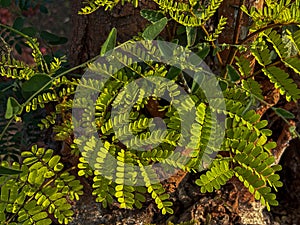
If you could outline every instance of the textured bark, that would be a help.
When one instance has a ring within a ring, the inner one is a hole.
[[[218,40],[220,44],[224,43],[229,44],[237,44],[246,37],[248,33],[248,29],[251,25],[251,21],[248,15],[243,14],[239,9],[240,5],[244,4],[248,9],[249,11],[252,6],[258,9],[263,9],[263,0],[224,0],[219,9],[218,8],[218,13],[219,19],[222,15],[227,18],[227,24],[221,35]],[[224,63],[230,63],[231,57],[232,59],[233,48],[224,50],[220,54],[222,59]],[[250,41],[252,41],[257,37],[253,37]],[[245,56],[247,57],[250,55],[246,53]]]
[[[82,6],[82,0],[76,0],[72,2],[72,15],[71,22],[73,29],[71,39],[71,44],[69,52],[69,55],[71,66],[78,65],[99,54],[101,47],[110,31],[113,27],[117,28],[118,33],[117,40],[119,42],[124,42],[140,32],[144,28],[147,23],[147,21],[141,17],[139,13],[142,8],[155,8],[156,6],[152,1],[139,1],[139,8],[134,8],[132,4],[118,5],[111,11],[104,11],[104,9],[100,9],[92,14],[86,15],[78,15],[78,12]]]

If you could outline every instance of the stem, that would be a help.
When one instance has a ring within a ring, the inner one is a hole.
[[[285,26],[296,25],[300,25],[300,23],[294,22],[290,23],[285,23],[271,24],[259,29],[254,32],[250,34],[244,39],[238,43],[237,42],[237,46],[245,44],[246,42],[250,40],[257,35],[262,32],[268,29],[279,27]],[[232,64],[236,55],[238,51],[238,48],[235,47],[235,50],[230,58],[229,58],[228,63],[229,65],[233,65]]]
[[[59,174],[58,173],[54,175],[56,176],[51,179],[46,183],[40,186],[30,198],[25,201],[22,205],[22,207],[21,205],[15,214],[14,212],[14,215],[7,220],[6,223],[9,224],[16,216],[21,209],[34,198],[35,198],[36,194],[44,188],[48,186],[56,180]],[[74,166],[72,167],[67,169],[62,172],[68,172],[77,168]],[[26,181],[23,186],[27,184],[27,181]],[[46,197],[49,199],[47,195]],[[48,211],[47,212],[48,214]]]
[[[47,72],[49,72],[49,70],[45,61],[39,48],[36,44],[32,39],[31,37],[17,30],[12,27],[5,25],[1,23],[0,22],[0,27],[2,27],[7,29],[23,37],[29,42],[30,42],[32,46],[33,46],[35,51],[39,53],[40,56],[41,54],[42,62],[45,65],[42,65],[42,67],[45,66]]]
[[[271,109],[276,113],[276,109],[274,108],[272,104],[269,103],[255,95],[252,94],[252,96],[262,103],[270,107],[270,109]],[[280,115],[277,114],[290,128],[291,126],[291,125],[289,121],[284,117]],[[294,133],[300,140],[300,135],[295,129]],[[250,94],[252,93],[248,91]]]
[[[223,61],[218,51],[216,54],[216,55],[218,59],[218,60],[222,67],[224,65]],[[204,25],[201,26],[201,27],[205,33],[208,38],[209,36],[209,34]],[[213,48],[216,49],[217,48],[214,42],[212,41],[211,43]]]
[[[240,30],[241,22],[243,14],[243,11],[239,8],[241,8],[241,6],[245,4],[245,0],[242,1],[240,0],[240,4],[238,10],[238,14],[236,20],[234,33],[233,40],[233,45],[236,45],[238,42],[240,34]],[[234,47],[232,46],[231,45],[230,50],[227,60],[226,64],[230,64],[231,66],[233,60],[236,53],[234,51]],[[226,72],[225,75],[225,79],[227,75],[227,73]]]
[[[36,92],[28,99],[27,100],[26,102],[22,104],[23,108],[25,106],[34,98],[41,92],[56,79],[65,75],[69,73],[82,67],[84,67],[88,64],[97,59],[100,56],[97,56],[77,66],[65,71],[53,78],[42,87]]]
[[[2,139],[8,128],[12,122],[14,118],[13,116],[6,125],[0,135],[0,141]]]
[[[259,29],[252,33],[248,35],[245,39],[238,43],[238,45],[241,45],[245,43],[255,36],[263,31],[267,30],[268,29],[284,26],[296,25],[300,25],[300,23],[296,22],[291,22],[293,23],[283,23],[271,24]]]
[[[276,61],[276,62],[270,64],[266,66],[261,69],[258,70],[254,73],[246,77],[241,78],[244,80],[245,80],[249,78],[254,77],[259,74],[262,73],[262,69],[264,68],[268,68],[272,66],[275,66],[283,62],[279,61]]]
[[[34,98],[41,92],[56,79],[65,75],[69,73],[82,67],[84,67],[88,64],[97,59],[100,56],[97,56],[93,58],[84,63],[81,64],[77,66],[63,72],[55,77],[54,77],[42,87],[31,96],[27,101],[22,104],[22,108],[23,108]],[[6,132],[8,128],[12,122],[14,118],[13,116],[6,125],[0,136],[0,141],[3,137],[3,136]],[[1,23],[0,25],[1,27]]]
[[[12,31],[13,32],[23,37],[29,41],[36,49],[38,51],[40,51],[38,47],[36,46],[35,42],[32,41],[32,38],[25,34],[17,30],[12,27],[5,25],[1,23],[0,22],[0,27],[2,27]]]

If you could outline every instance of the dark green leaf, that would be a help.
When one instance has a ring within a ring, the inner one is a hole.
[[[27,81],[23,83],[22,88],[22,92],[25,98],[29,97],[36,92],[45,86],[51,79],[52,78],[45,74],[36,74]],[[44,90],[49,89],[51,85],[50,83]]]
[[[102,56],[107,52],[113,49],[114,49],[115,45],[116,45],[117,29],[115,28],[113,28],[110,32],[107,39],[106,40],[102,46],[101,49],[100,55]]]
[[[163,13],[159,11],[153,10],[144,9],[140,11],[141,16],[148,20],[149,21],[153,23],[158,21],[164,17]]]
[[[163,41],[160,41],[156,44],[158,44],[158,47],[162,55],[168,59],[168,58],[173,56],[174,48],[175,46]]]
[[[11,0],[0,0],[0,5],[3,7],[9,7],[11,3]]]
[[[208,55],[210,51],[210,47],[208,43],[202,43],[198,45],[197,44],[198,50],[199,51],[195,53],[202,59],[205,59],[207,55]]]
[[[46,14],[48,14],[48,10],[47,7],[43,6],[45,5],[40,5],[40,12]]]
[[[226,67],[228,75],[231,81],[234,82],[238,81],[240,79],[240,75],[239,74],[233,66],[229,65],[226,66]]]
[[[181,70],[181,69],[174,66],[172,66],[169,70],[166,76],[166,78],[172,80],[180,74]]]
[[[205,73],[204,75],[200,70],[200,72],[196,72],[194,75],[194,78],[191,89],[192,93],[194,93],[201,87],[198,85],[202,85],[203,82],[205,77]]]
[[[9,97],[7,102],[7,106],[5,116],[6,119],[9,119],[16,115],[18,115],[22,112],[23,108],[18,102],[15,98],[11,97]]]
[[[67,38],[58,36],[47,31],[43,31],[40,33],[40,37],[47,42],[52,45],[56,45],[65,44],[68,40]]]
[[[34,37],[35,36],[37,32],[35,28],[33,27],[26,27],[22,29],[21,32],[29,36]]]
[[[193,27],[186,27],[187,43],[187,47],[193,46],[196,40],[197,32],[197,28]]]
[[[22,54],[22,50],[21,46],[17,43],[15,44],[15,48],[19,55],[20,54],[21,55]]]
[[[294,114],[286,110],[281,108],[276,108],[274,107],[272,108],[277,115],[283,118],[288,119],[293,119],[295,118]]]
[[[22,171],[12,169],[1,166],[0,167],[0,175],[9,175],[18,174],[22,172]]]
[[[24,18],[20,17],[19,17],[15,19],[13,26],[13,28],[17,30],[21,30],[23,28],[24,22]]]
[[[165,27],[166,26],[168,21],[166,17],[165,17],[161,19],[147,27],[144,31],[142,35],[143,38],[147,40],[152,40],[161,33],[161,32]]]
[[[222,91],[225,91],[226,90],[228,86],[227,82],[221,80],[220,82],[219,80],[219,85]]]

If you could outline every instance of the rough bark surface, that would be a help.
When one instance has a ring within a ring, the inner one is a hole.
[[[118,34],[117,41],[122,43],[136,35],[144,28],[147,23],[147,21],[141,17],[139,13],[142,8],[155,8],[156,6],[152,1],[139,1],[139,7],[134,9],[133,5],[128,3],[123,6],[118,5],[111,11],[104,11],[104,9],[100,9],[92,14],[86,15],[77,15],[82,6],[82,0],[77,0],[72,2],[72,15],[71,19],[72,29],[71,44],[69,52],[69,55],[71,66],[78,65],[99,54],[101,47],[110,31],[113,27],[117,28]]]
[[[223,2],[218,10],[218,15],[219,19],[222,16],[227,18],[227,24],[221,35],[218,40],[220,44],[224,43],[231,44],[237,44],[247,36],[249,28],[251,24],[251,21],[248,16],[243,13],[239,10],[240,6],[244,4],[248,9],[249,11],[252,6],[258,9],[262,9],[263,7],[264,0],[227,0]],[[220,53],[223,61],[228,63],[232,56],[233,47],[229,49],[225,50]],[[248,41],[253,41],[256,37],[252,37],[254,38]]]

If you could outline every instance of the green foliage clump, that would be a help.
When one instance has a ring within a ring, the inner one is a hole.
[[[144,40],[143,45],[119,54],[116,60],[125,67],[118,69],[104,63],[92,63],[95,59],[69,70],[63,69],[64,57],[46,60],[41,53],[36,39],[32,38],[13,28],[0,24],[6,33],[14,33],[22,37],[33,51],[32,55],[36,65],[29,65],[15,59],[9,52],[2,57],[0,64],[1,76],[12,79],[16,83],[17,90],[7,98],[5,115],[5,120],[0,119],[0,126],[3,130],[0,139],[11,140],[5,131],[14,128],[14,122],[51,102],[55,104],[55,110],[41,119],[38,125],[41,129],[53,128],[56,140],[68,142],[73,150],[72,154],[79,155],[78,176],[90,177],[96,201],[101,202],[103,207],[118,201],[121,208],[142,208],[148,197],[152,198],[162,214],[173,213],[172,204],[168,191],[160,180],[160,174],[155,164],[159,163],[166,172],[172,173],[174,168],[189,173],[198,173],[199,179],[195,180],[201,192],[212,192],[228,182],[234,177],[238,178],[255,198],[268,208],[278,205],[274,192],[283,185],[277,172],[282,168],[276,164],[272,152],[276,145],[271,139],[272,131],[267,128],[268,122],[256,113],[257,106],[265,104],[265,95],[257,78],[261,76],[270,81],[279,92],[288,101],[296,101],[300,99],[300,91],[290,74],[294,73],[300,75],[300,32],[299,27],[299,1],[267,1],[263,10],[241,8],[253,21],[249,34],[239,43],[218,43],[218,39],[225,27],[228,18],[222,16],[213,32],[208,32],[205,26],[218,9],[222,1],[212,0],[204,7],[199,0],[182,1],[154,0],[159,10],[142,10],[141,15],[151,23],[135,40]],[[49,149],[39,148],[35,144],[30,151],[23,151],[13,163],[6,158],[2,159],[3,174],[9,167],[21,173],[1,175],[0,210],[0,217],[4,224],[50,224],[49,215],[53,215],[61,224],[70,222],[72,214],[71,206],[68,200],[77,200],[82,193],[82,187],[77,179],[68,171],[76,168],[64,169],[59,156]],[[190,57],[182,52],[191,52],[206,60],[208,55],[219,58],[224,47],[229,47],[234,54],[227,65],[219,65],[222,69],[216,74],[218,83],[205,77],[201,68],[195,71],[197,82],[190,79],[186,72],[196,69],[186,61]],[[163,46],[150,44],[152,39],[164,39],[158,35],[165,29],[169,29],[171,19],[176,22],[176,31],[171,40],[182,46],[172,49],[167,49]],[[111,9],[121,1],[89,0],[80,13],[89,14],[100,8]],[[177,67],[152,60],[144,60],[136,64],[135,58],[145,58],[149,52],[155,56],[159,52],[166,56],[173,55],[182,67]],[[110,77],[105,84],[97,80],[86,77],[79,79],[72,76],[72,71],[88,65],[88,72],[95,74],[104,74]],[[103,56],[115,48],[117,31],[113,28],[99,54]],[[222,96],[215,95],[212,100],[207,98],[198,83],[204,83],[213,90],[221,86]],[[81,98],[73,99],[76,89],[97,92],[95,102],[88,94]],[[293,118],[292,114],[282,109],[271,107],[284,120]],[[73,109],[79,109],[81,121],[70,117]],[[75,127],[81,127],[89,131],[83,135],[77,135]],[[159,127],[155,117],[160,117],[166,127]],[[255,69],[248,54],[254,57],[257,63]],[[219,123],[217,117],[226,117],[225,124]],[[150,87],[154,92],[149,96],[144,90]],[[163,100],[162,96],[168,92],[169,103]],[[193,121],[188,121],[190,117],[183,116],[195,114]],[[189,93],[190,98],[182,96],[183,91]],[[94,106],[94,112],[88,109],[87,105]],[[119,110],[113,116],[112,107]],[[189,128],[184,126],[184,122],[190,122]],[[128,1],[137,6],[138,1]],[[9,120],[8,125],[3,125],[3,121]],[[222,135],[222,125],[226,129]],[[138,83],[132,81],[145,79]],[[248,43],[255,36],[255,40]],[[126,42],[122,46],[126,48]]]
[[[0,212],[1,224],[15,224],[19,223],[26,224],[52,224],[52,220],[48,217],[51,215],[61,224],[68,224],[72,217],[73,213],[70,201],[78,200],[79,196],[83,194],[82,186],[76,178],[67,171],[63,171],[64,166],[60,161],[60,156],[54,155],[54,151],[51,149],[38,148],[35,144],[30,151],[25,151],[21,153],[22,160],[21,164],[14,162],[10,168],[21,171],[19,174],[9,175],[1,175],[0,189],[1,193]],[[2,161],[1,166],[5,168],[9,167],[8,163]]]

